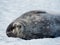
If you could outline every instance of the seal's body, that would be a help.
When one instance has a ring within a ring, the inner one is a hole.
[[[60,16],[59,15],[55,15],[47,13],[43,11],[31,11],[29,12],[28,12],[22,15],[10,24],[7,29],[6,33],[8,37],[17,37],[28,40],[28,39],[32,39],[45,38],[52,38],[60,36]]]

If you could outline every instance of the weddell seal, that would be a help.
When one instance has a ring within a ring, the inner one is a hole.
[[[25,13],[19,17],[10,24],[9,25],[6,31],[7,36],[10,37],[16,37],[21,38],[27,40],[33,39],[44,38],[52,38],[59,37],[60,35],[60,15],[54,15],[44,11],[40,11],[36,10],[34,11],[30,11]]]

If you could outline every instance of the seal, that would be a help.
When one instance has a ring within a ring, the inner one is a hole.
[[[33,39],[46,38],[52,38],[59,37],[60,35],[60,15],[57,15],[51,14],[47,12],[43,11],[36,10],[34,11],[30,11],[23,14],[15,20],[10,24],[9,25],[7,28],[6,33],[8,37],[14,37],[23,39],[28,40]]]

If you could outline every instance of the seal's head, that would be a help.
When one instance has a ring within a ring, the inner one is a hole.
[[[8,26],[8,27],[6,31],[7,36],[10,37],[18,37],[22,38],[23,36],[24,25],[20,22],[14,22],[12,23]]]

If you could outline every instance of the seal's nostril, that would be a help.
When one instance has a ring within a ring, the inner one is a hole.
[[[8,33],[7,36],[10,37],[11,37],[11,34]]]
[[[8,32],[6,33],[8,37],[11,37],[12,36],[12,32]]]
[[[10,37],[16,37],[16,35],[15,35],[11,32],[7,32],[7,36]]]

